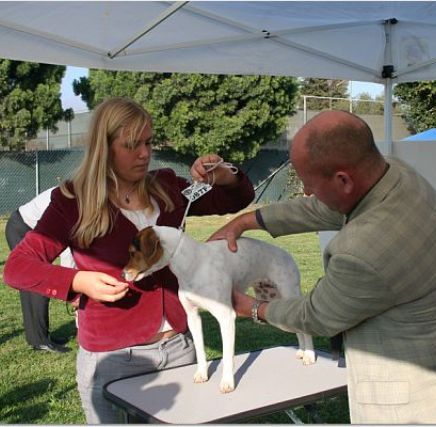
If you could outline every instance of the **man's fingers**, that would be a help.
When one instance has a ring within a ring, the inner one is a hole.
[[[219,232],[214,232],[207,240],[207,241],[220,240],[225,240],[226,238],[218,231]]]
[[[233,252],[237,252],[237,239],[233,234],[227,233],[221,231],[217,231],[208,238],[207,241],[222,240],[227,240],[229,250]]]
[[[237,290],[233,289],[232,294],[232,304],[234,309],[238,316],[250,317],[251,313],[251,309],[254,299],[251,297]]]
[[[228,241],[228,248],[233,252],[237,252],[237,246],[236,239],[229,238]]]

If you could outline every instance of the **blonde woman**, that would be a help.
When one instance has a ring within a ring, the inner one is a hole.
[[[149,171],[153,136],[152,119],[140,105],[127,98],[112,98],[100,104],[94,112],[89,132],[87,150],[83,161],[74,177],[52,192],[51,202],[38,224],[11,253],[4,269],[4,279],[10,286],[35,292],[50,297],[71,301],[80,293],[78,340],[80,346],[77,361],[77,382],[87,422],[91,424],[102,423],[110,424],[122,421],[117,412],[103,397],[102,390],[105,383],[118,378],[143,372],[168,368],[195,361],[193,344],[187,328],[186,316],[177,296],[178,282],[167,267],[139,282],[127,284],[121,279],[121,271],[128,259],[128,247],[138,230],[154,224],[178,227],[182,220],[188,201],[180,192],[190,184],[169,169]],[[245,207],[253,200],[254,190],[246,176],[240,172],[235,175],[227,168],[217,168],[214,172],[215,185],[209,193],[192,203],[189,213],[195,215],[220,214],[235,212]],[[191,167],[191,176],[198,181],[206,181],[213,178],[205,170],[205,163],[215,162],[220,159],[216,154],[198,157]],[[71,248],[77,270],[50,264],[67,247]]]

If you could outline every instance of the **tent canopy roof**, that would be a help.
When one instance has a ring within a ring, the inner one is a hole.
[[[415,1],[351,1],[345,2],[265,1],[245,2],[221,1],[199,2],[117,1],[55,1],[5,2],[0,3],[0,57],[13,59],[93,68],[163,72],[186,72],[228,74],[284,75],[382,82],[385,77],[393,77],[396,82],[436,79],[436,3]]]

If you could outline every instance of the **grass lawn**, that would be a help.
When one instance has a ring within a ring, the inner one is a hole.
[[[70,336],[69,345],[73,350],[65,355],[30,350],[25,341],[18,292],[0,283],[0,424],[85,424],[75,381],[75,359],[77,348],[74,317],[70,314],[64,302],[56,300],[50,301],[50,328],[54,336]],[[322,274],[322,268],[317,235],[313,233],[282,237],[273,240],[266,232],[248,232],[247,236],[258,238],[276,244],[292,253],[301,271],[303,292],[308,292]],[[248,319],[237,319],[236,351],[240,352],[278,345],[297,343],[295,335],[281,331],[267,325],[257,325]],[[326,423],[342,424],[349,423],[348,408],[346,395],[323,400],[318,403],[319,414]],[[188,218],[187,232],[197,240],[203,241],[218,228],[229,220],[232,216],[213,216],[204,218]],[[203,313],[203,320],[206,346],[209,359],[221,356],[221,340],[217,322],[207,313]],[[249,419],[241,422],[256,424],[281,424],[291,422],[283,412]],[[5,221],[0,221],[0,263],[1,273],[9,252],[4,236]],[[296,409],[296,413],[306,424],[314,422],[303,409]],[[316,348],[329,349],[328,339],[315,337]],[[292,386],[292,378],[284,379]]]

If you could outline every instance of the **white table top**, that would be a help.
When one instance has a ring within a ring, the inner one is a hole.
[[[300,360],[296,359],[296,348],[288,346],[270,348],[235,356],[235,377],[236,389],[231,393],[223,394],[219,391],[222,363],[221,359],[209,361],[209,382],[196,384],[192,380],[197,365],[191,365],[125,378],[109,383],[105,388],[105,397],[132,414],[139,415],[150,421],[175,424],[195,424],[232,421],[251,416],[269,413],[316,401],[324,396],[335,395],[346,391],[346,369],[338,366],[338,361],[331,360],[330,354],[318,351],[316,365],[304,366]]]

